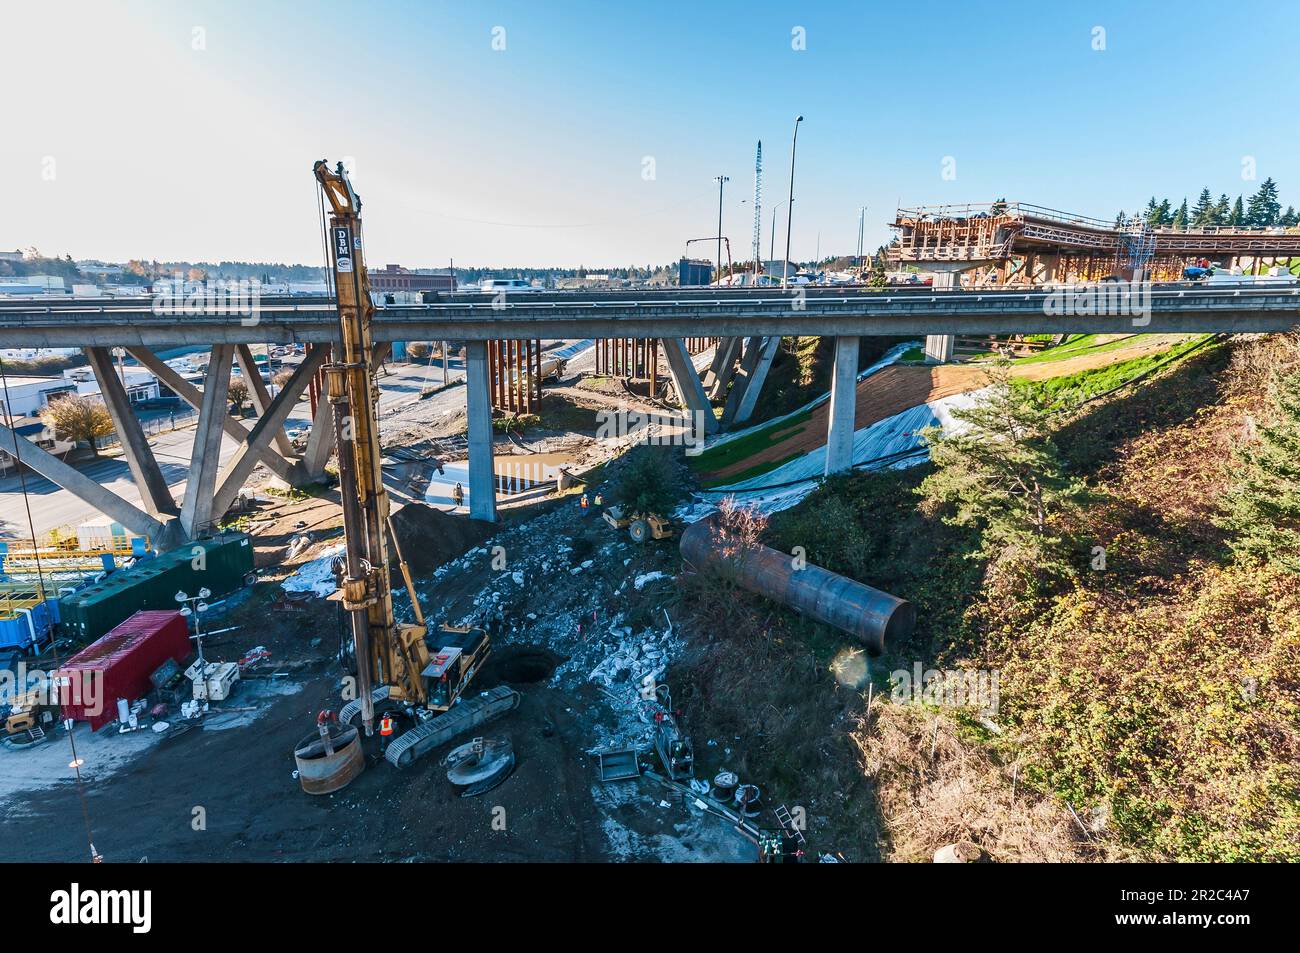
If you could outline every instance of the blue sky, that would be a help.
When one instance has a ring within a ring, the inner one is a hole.
[[[371,264],[642,265],[678,258],[687,239],[716,232],[716,174],[728,174],[723,225],[738,258],[749,257],[755,140],[764,143],[764,255],[773,204],[786,198],[792,119],[801,113],[791,255],[854,251],[859,206],[868,205],[868,246],[885,241],[895,205],[1016,199],[1107,218],[1142,206],[1153,193],[1194,200],[1202,185],[1236,196],[1270,175],[1280,183],[1283,203],[1300,205],[1300,145],[1289,101],[1295,90],[1296,19],[1274,4],[996,3],[354,3],[228,2],[7,3],[0,38],[0,74],[12,90],[0,155],[7,196],[0,222],[0,248],[28,247],[76,257],[277,260],[320,263],[312,160],[351,156],[362,200]],[[1241,178],[1245,157],[1254,159],[1256,181]],[[793,49],[794,29],[802,27],[806,49]],[[955,179],[942,177],[946,156],[955,161]],[[1104,50],[1094,49],[1094,28],[1104,28]]]

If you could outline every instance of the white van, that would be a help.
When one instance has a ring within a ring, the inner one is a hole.
[[[481,293],[491,294],[504,293],[536,292],[542,290],[535,287],[528,281],[524,279],[483,279],[480,283],[479,289]]]

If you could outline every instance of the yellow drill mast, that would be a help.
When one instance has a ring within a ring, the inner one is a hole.
[[[344,608],[350,613],[357,670],[357,689],[366,735],[373,733],[374,709],[371,690],[387,684],[391,699],[423,707],[428,701],[422,673],[431,658],[425,642],[426,626],[404,562],[400,563],[418,624],[398,624],[394,618],[388,549],[389,501],[382,482],[380,442],[375,408],[379,397],[374,375],[371,325],[374,312],[364,258],[360,214],[361,204],[341,163],[332,171],[323,159],[312,167],[329,206],[330,262],[335,278],[341,343],[330,364],[325,367],[338,451],[347,566],[342,588]]]

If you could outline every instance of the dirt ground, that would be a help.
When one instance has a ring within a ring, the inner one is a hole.
[[[235,694],[194,728],[172,736],[75,729],[94,846],[110,861],[609,861],[741,861],[754,859],[754,847],[721,820],[703,814],[648,778],[602,785],[592,751],[616,743],[648,748],[653,729],[636,688],[646,671],[668,678],[681,640],[663,606],[669,602],[677,560],[675,538],[639,547],[593,514],[584,516],[570,495],[509,514],[481,546],[473,533],[461,538],[470,551],[435,569],[424,559],[415,584],[429,621],[490,626],[496,655],[474,683],[481,690],[506,681],[522,693],[520,708],[479,730],[487,738],[510,738],[519,763],[506,783],[478,798],[461,798],[445,778],[441,748],[402,772],[385,763],[373,744],[368,768],[347,790],[321,798],[303,794],[293,774],[292,748],[313,730],[319,710],[340,707],[342,669],[335,656],[343,629],[338,604],[321,598],[288,598],[279,583],[339,544],[341,532],[336,494],[267,503],[251,518],[258,549],[259,583],[216,604],[205,620],[207,629],[238,627],[204,643],[208,659],[235,660],[256,646],[270,651],[269,659],[251,668]],[[61,731],[35,751],[0,750],[0,861],[69,861],[87,857],[86,827],[71,770],[68,737]],[[444,519],[425,515],[402,545],[410,551]],[[312,544],[287,562],[284,554],[293,537],[310,532]],[[409,618],[409,595],[395,593],[399,616]],[[493,566],[493,546],[503,547],[505,566]]]

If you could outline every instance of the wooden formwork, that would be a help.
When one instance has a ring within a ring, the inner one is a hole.
[[[500,339],[488,342],[488,373],[491,402],[494,408],[513,414],[534,414],[539,412],[541,397],[541,341],[532,340]]]
[[[655,338],[644,339],[632,338],[600,338],[595,340],[595,373],[599,375],[630,378],[636,380],[649,380],[651,395],[656,394],[658,386],[659,341]],[[716,345],[720,338],[712,337],[689,337],[684,339],[688,352],[694,356]]]

